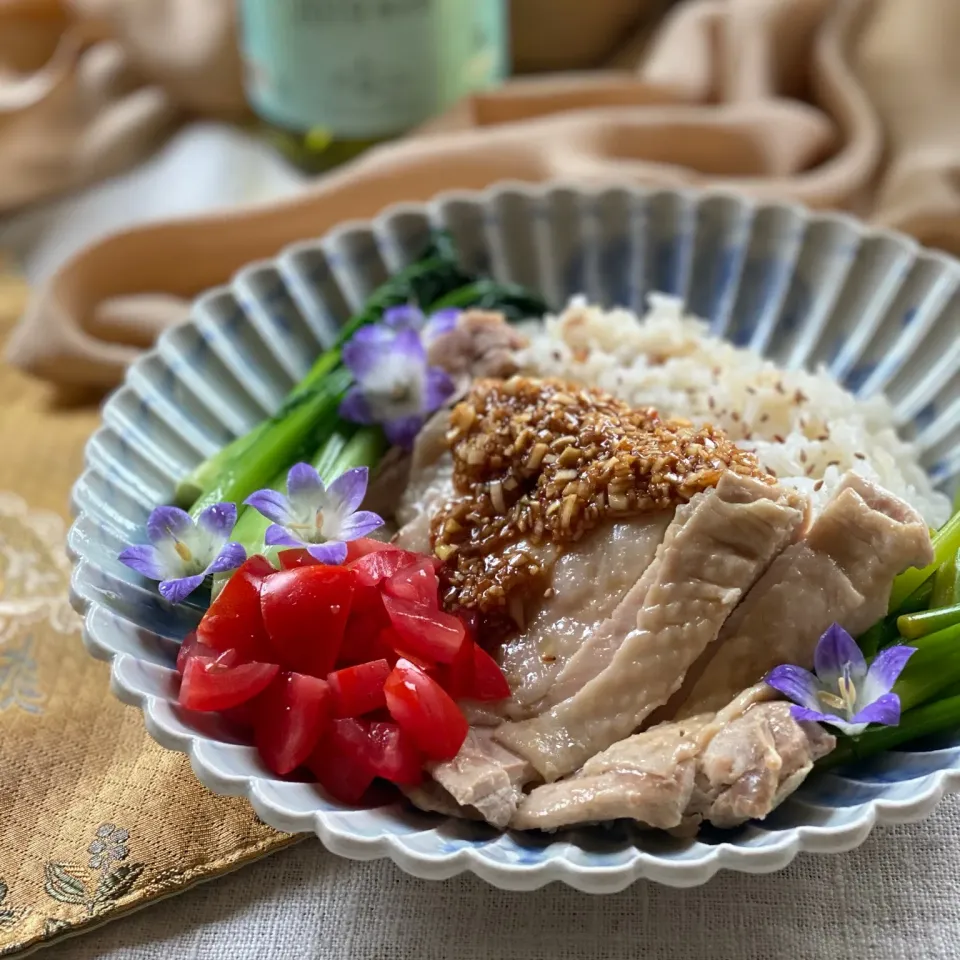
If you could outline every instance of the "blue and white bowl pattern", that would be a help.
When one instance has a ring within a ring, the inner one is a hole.
[[[811,779],[764,822],[684,840],[622,824],[543,835],[501,834],[483,826],[418,813],[401,806],[353,811],[330,801],[315,786],[274,778],[224,720],[180,708],[174,667],[178,644],[201,615],[198,606],[170,607],[149,584],[115,559],[126,542],[139,539],[151,507],[169,500],[178,478],[224,443],[273,412],[343,322],[384,279],[417,257],[433,226],[451,231],[466,267],[542,289],[555,308],[580,291],[603,305],[624,304],[640,312],[650,291],[679,294],[715,331],[791,367],[824,365],[860,396],[883,391],[893,403],[901,430],[916,441],[926,468],[941,489],[951,491],[960,475],[960,264],[896,234],[870,230],[846,216],[816,214],[788,205],[754,203],[729,195],[619,188],[595,192],[567,186],[533,187],[509,184],[481,193],[447,194],[428,204],[393,207],[371,223],[353,223],[242,270],[230,284],[199,297],[188,322],[162,335],[157,347],[132,366],[124,384],[104,405],[103,424],[86,446],[85,470],[72,492],[76,517],[68,542],[76,563],[72,583],[74,604],[85,615],[84,640],[92,655],[112,662],[112,689],[122,701],[142,708],[149,733],[163,746],[188,753],[199,780],[218,793],[247,795],[261,819],[282,831],[315,832],[332,852],[359,859],[389,857],[414,876],[440,879],[468,870],[505,889],[532,889],[557,879],[588,892],[616,892],[641,877],[679,886],[702,884],[721,868],[759,873],[784,867],[799,851],[839,852],[861,844],[875,823],[899,823],[928,815],[944,792],[960,787],[960,733]]]

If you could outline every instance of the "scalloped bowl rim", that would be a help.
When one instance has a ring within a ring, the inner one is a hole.
[[[103,606],[83,589],[89,562],[74,546],[74,532],[86,514],[76,493],[86,482],[90,467],[86,467],[72,488],[71,505],[75,518],[68,539],[68,552],[74,564],[70,582],[70,601],[83,618],[82,639],[90,655],[111,664],[111,692],[124,703],[141,709],[148,734],[162,747],[186,754],[198,779],[214,793],[247,797],[258,817],[278,830],[294,833],[315,833],[330,852],[354,860],[390,859],[405,872],[423,879],[442,880],[468,871],[501,889],[527,891],[558,881],[587,893],[618,893],[641,878],[677,887],[702,885],[721,870],[763,874],[783,869],[800,853],[843,853],[862,844],[876,825],[903,824],[928,817],[946,793],[960,792],[960,769],[942,769],[916,779],[925,785],[907,799],[872,798],[859,804],[859,815],[851,822],[830,826],[810,824],[785,828],[775,842],[756,849],[725,842],[706,845],[703,856],[685,861],[669,860],[633,847],[628,862],[607,866],[585,866],[573,861],[564,853],[534,864],[505,863],[483,856],[483,848],[469,845],[438,855],[412,849],[403,843],[403,835],[383,830],[377,835],[361,836],[337,825],[336,817],[321,809],[305,812],[282,807],[273,796],[287,781],[227,774],[213,765],[206,744],[215,743],[200,735],[185,735],[164,724],[158,705],[165,702],[139,689],[125,677],[127,665],[139,661],[100,642],[94,622]],[[537,184],[505,179],[483,190],[453,190],[441,192],[426,202],[400,202],[385,207],[374,217],[345,220],[321,236],[288,243],[273,257],[250,262],[235,272],[230,281],[194,297],[193,305],[230,290],[246,274],[261,267],[274,267],[287,257],[358,230],[377,232],[380,223],[402,214],[421,214],[453,202],[487,202],[504,193],[520,193],[535,200],[563,190],[588,199],[613,189],[637,196],[673,195],[695,202],[724,197],[749,211],[774,208],[789,211],[806,222],[842,223],[862,238],[886,238],[910,254],[958,271],[960,264],[951,256],[925,247],[904,233],[866,224],[843,212],[814,210],[793,202],[759,199],[732,190],[638,186],[621,182],[581,184],[560,180]],[[196,324],[192,314],[184,323],[162,333],[157,344],[134,363],[133,370],[157,355],[160,345],[178,329]],[[129,384],[130,373],[105,402],[104,411]],[[575,847],[567,841],[558,840],[550,846]],[[88,443],[104,431],[101,423]]]

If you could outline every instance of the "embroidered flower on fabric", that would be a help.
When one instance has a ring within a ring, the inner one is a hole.
[[[107,823],[100,826],[96,832],[96,839],[88,845],[87,852],[91,855],[88,865],[91,869],[100,870],[114,862],[124,860],[128,855],[128,850],[126,844],[129,838],[128,831],[116,827],[112,824]]]

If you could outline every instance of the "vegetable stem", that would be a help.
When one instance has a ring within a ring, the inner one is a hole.
[[[325,482],[329,482],[344,471],[354,467],[365,466],[373,470],[379,463],[387,449],[388,445],[381,427],[364,427],[356,431],[339,454],[332,458],[329,465],[319,464],[317,468]]]
[[[340,401],[350,382],[350,373],[342,368],[332,372],[311,392],[303,396],[299,403],[292,405],[282,419],[267,421],[265,429],[257,428],[258,437],[245,448],[243,455],[231,460],[218,475],[216,480],[193,505],[190,512],[195,518],[206,507],[214,503],[228,501],[239,504],[255,490],[268,486],[280,472],[301,458],[309,457],[329,435],[329,424],[335,420]]]
[[[184,509],[190,509],[206,493],[212,492],[231,465],[245,456],[270,431],[271,426],[283,418],[295,402],[314,389],[326,375],[334,370],[340,362],[340,346],[335,346],[323,353],[302,381],[287,395],[281,408],[273,417],[262,421],[245,434],[239,436],[202,462],[178,483],[175,494],[175,502]],[[215,499],[204,497],[209,502],[219,502]],[[196,516],[199,511],[194,509],[192,514]]]
[[[204,489],[214,483],[219,472],[249,444],[252,432],[235,439],[203,461],[192,471],[178,482],[174,496],[174,503],[184,509],[189,509],[203,493]]]
[[[506,318],[514,321],[542,315],[546,310],[546,304],[542,299],[521,286],[514,284],[502,283],[487,279],[482,279],[451,291],[429,305],[430,312],[448,308],[461,308],[494,309],[503,313]]]
[[[958,579],[958,554],[953,554],[937,571],[933,578],[933,588],[930,607],[934,608],[945,607],[960,602],[960,596],[957,595],[960,588],[960,579]]]
[[[894,618],[888,616],[878,621],[857,639],[857,643],[866,658],[876,654],[880,649],[893,643],[899,638],[898,621]]]
[[[953,684],[960,683],[960,624],[956,624],[910,642],[917,650],[910,658],[894,686],[894,692],[899,695],[903,713],[931,699]]]
[[[937,570],[960,550],[960,512],[956,512],[933,537],[934,561],[930,566],[921,569],[911,568],[900,574],[894,582],[889,605],[889,613],[899,613],[903,601],[934,574]]]
[[[547,305],[541,298],[519,286],[471,276],[460,267],[451,239],[442,231],[435,234],[429,246],[418,259],[378,288],[340,331],[336,343],[320,355],[303,379],[290,391],[277,413],[202,462],[177,485],[176,502],[196,515],[209,504],[230,499],[238,503],[255,489],[267,485],[273,476],[299,458],[307,458],[323,441],[330,411],[338,405],[350,382],[341,365],[341,347],[361,327],[377,321],[388,307],[411,303],[430,310],[443,306],[476,307],[501,310],[509,320],[545,313]]]
[[[866,657],[871,657],[881,649],[898,641],[901,636],[898,618],[894,615],[889,615],[879,621],[858,638],[857,642]],[[900,611],[904,615],[927,611],[933,589],[933,582],[931,578],[924,583],[901,604]]]
[[[954,605],[909,614],[901,615],[897,620],[897,626],[901,635],[908,640],[914,640],[937,632],[953,625],[960,623],[960,603]]]

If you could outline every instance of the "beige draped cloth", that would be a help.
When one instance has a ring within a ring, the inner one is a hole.
[[[627,0],[514,0],[518,46],[531,67],[586,65],[614,54],[615,68],[523,78],[462,104],[406,140],[378,148],[350,165],[313,182],[300,196],[264,207],[136,228],[93,244],[72,258],[32,300],[9,346],[9,359],[33,374],[64,384],[108,387],[164,326],[183,317],[187,300],[250,261],[273,254],[290,241],[318,235],[346,218],[369,217],[393,202],[423,200],[447,188],[481,188],[501,179],[710,185],[817,206],[848,208],[879,224],[907,231],[926,243],[960,253],[960,0],[693,0],[673,7],[649,45],[628,36],[645,4]],[[0,0],[0,15],[20,7],[22,35],[49,57],[39,70],[14,78],[1,64],[19,44],[0,29],[0,207],[39,195],[126,165],[168,126],[189,111],[236,117],[242,110],[230,4],[216,0],[75,0],[67,21],[59,3]],[[44,160],[19,187],[9,180],[20,150],[46,136]]]

